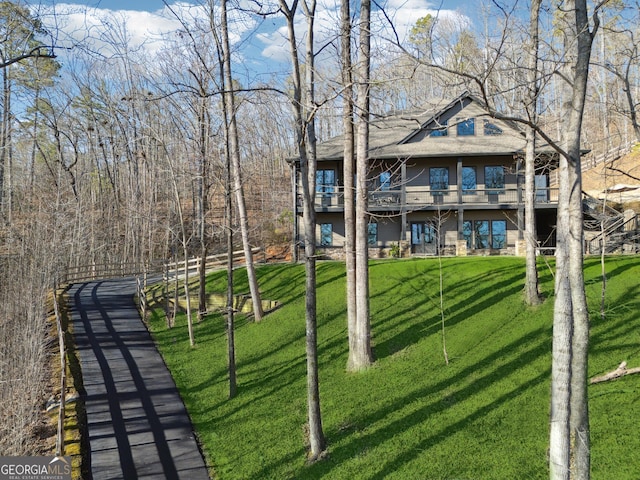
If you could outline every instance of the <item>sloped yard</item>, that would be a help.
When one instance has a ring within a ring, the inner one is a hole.
[[[547,266],[541,267],[542,287],[548,299],[539,309],[527,309],[520,300],[525,262],[517,257],[443,259],[445,334],[450,364],[445,365],[442,349],[442,331],[438,293],[438,259],[383,261],[371,263],[371,308],[376,365],[362,374],[345,374],[347,354],[343,264],[331,262],[318,264],[318,309],[321,394],[324,428],[329,445],[326,458],[311,466],[305,465],[306,384],[305,379],[304,268],[299,265],[269,265],[258,270],[264,296],[283,304],[258,325],[238,316],[236,335],[239,391],[237,398],[227,400],[225,319],[215,313],[195,326],[196,348],[190,349],[183,316],[172,330],[167,330],[162,310],[154,310],[149,325],[177,382],[209,460],[221,479],[259,478],[404,479],[464,479],[547,478],[547,452],[553,279]],[[640,366],[640,257],[613,257],[607,260],[608,280],[606,320],[599,319],[600,283],[599,259],[587,259],[586,275],[592,320],[591,376],[614,369],[623,359],[632,367]],[[636,420],[640,412],[640,374],[590,387],[593,479],[634,479],[640,477],[640,469],[633,460],[640,445]],[[222,292],[226,286],[223,272],[209,278],[209,291]],[[236,281],[238,294],[249,290],[240,271]]]

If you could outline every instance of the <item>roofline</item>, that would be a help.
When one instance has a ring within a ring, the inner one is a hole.
[[[434,121],[445,112],[451,108],[458,102],[460,102],[463,98],[468,97],[472,99],[472,100],[476,100],[469,91],[465,91],[449,103],[427,119],[424,123],[422,123],[418,129],[412,132],[397,143],[399,145],[404,144],[420,133],[426,126]],[[485,103],[480,102],[482,106]]]

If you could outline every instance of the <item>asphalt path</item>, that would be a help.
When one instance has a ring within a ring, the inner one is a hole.
[[[209,480],[206,466],[195,439],[191,423],[173,380],[141,319],[133,299],[136,291],[136,279],[116,279],[73,285],[69,291],[74,337],[81,365],[85,395],[90,453],[90,468],[93,480],[122,479],[170,479]]]

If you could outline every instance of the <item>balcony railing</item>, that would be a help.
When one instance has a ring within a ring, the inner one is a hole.
[[[456,189],[440,190],[433,190],[426,188],[415,189],[407,187],[404,205],[402,199],[402,190],[375,190],[368,192],[369,208],[373,210],[391,210],[398,209],[403,206],[410,209],[434,206],[446,206],[451,207],[459,205],[499,205],[516,206],[524,203],[524,193],[523,189],[504,187],[506,188],[486,188],[460,191]],[[316,210],[341,210],[344,206],[344,197],[342,187],[335,187],[332,192],[317,193],[315,199]],[[536,188],[535,204],[539,206],[557,204],[558,198],[558,188]],[[301,199],[299,198],[299,204],[301,207]]]

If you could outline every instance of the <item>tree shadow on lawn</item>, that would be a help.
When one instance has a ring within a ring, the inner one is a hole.
[[[305,288],[306,274],[304,265],[298,264],[279,265],[267,266],[259,269],[259,282],[261,286],[261,291],[274,300],[283,303],[289,303],[298,298],[305,295]],[[316,263],[316,288],[319,289],[333,282],[345,277],[345,268],[343,263],[334,261],[324,261]],[[286,283],[278,282],[278,277],[282,275],[286,278]]]
[[[487,356],[481,361],[467,367],[452,378],[447,378],[435,384],[425,386],[400,397],[369,415],[359,417],[354,412],[350,422],[356,427],[346,430],[336,426],[328,433],[330,449],[328,458],[305,469],[304,478],[320,478],[330,476],[333,469],[353,458],[355,452],[372,449],[382,445],[397,435],[407,431],[431,417],[451,408],[450,402],[446,402],[442,396],[430,400],[423,406],[380,428],[375,427],[389,416],[397,414],[407,407],[439,393],[447,392],[447,397],[454,397],[458,405],[471,399],[480,392],[490,390],[495,383],[501,381],[549,353],[550,349],[550,327],[543,327],[523,336],[501,349]],[[394,460],[387,462],[371,478],[383,478],[457,432],[467,429],[477,420],[521,395],[531,388],[550,379],[550,367],[537,376],[527,379],[519,386],[501,395],[486,405],[479,407],[402,451]],[[259,478],[272,477],[276,473],[266,468],[258,473]],[[503,363],[506,356],[513,356],[510,361]]]
[[[234,408],[230,410],[225,410],[223,415],[231,415],[248,406],[260,401],[297,382],[301,383],[303,392],[306,375],[306,360],[304,332],[304,325],[301,325],[300,334],[292,335],[286,340],[272,344],[270,349],[249,356],[243,359],[237,358],[237,396],[232,400]],[[337,349],[337,356],[344,352],[346,359],[346,352],[347,344],[345,336],[338,334],[324,340],[320,339],[318,348],[321,364],[326,364],[328,352]],[[188,393],[198,392],[203,389],[228,380],[226,370],[222,370],[217,373],[209,376],[198,384],[184,390]],[[213,411],[225,405],[229,405],[229,399],[225,398],[218,402],[209,404],[200,413]],[[337,314],[325,319],[323,323],[329,323],[335,320],[341,315]],[[282,353],[286,350],[290,350],[290,354]],[[252,324],[248,323],[247,327],[252,329]],[[237,344],[236,349],[241,348]]]
[[[305,271],[303,266],[291,264],[280,264],[278,265],[272,265],[261,267],[257,272],[261,290],[274,300],[284,303],[290,302],[297,297],[296,291],[304,292],[305,278]],[[278,282],[280,275],[288,279],[286,283]],[[267,288],[264,288],[265,284]]]
[[[612,305],[616,300],[607,302],[606,320],[602,321],[599,315],[592,315],[590,346],[590,354],[595,356],[599,365],[601,355],[607,357],[603,361],[611,362],[598,368],[608,371],[614,368],[626,358],[611,358],[612,352],[628,356],[630,351],[637,355],[640,349],[633,335],[637,333],[640,322],[640,285],[633,285],[624,294],[619,296],[619,300],[625,302]]]
[[[422,338],[439,332],[442,328],[440,315],[438,278],[434,279],[422,271],[410,277],[397,278],[398,283],[410,290],[401,301],[407,306],[398,312],[397,302],[386,302],[386,306],[380,311],[372,312],[374,323],[373,338],[384,337],[387,332],[400,331],[396,335],[375,344],[376,358],[385,358],[406,347]],[[484,272],[450,287],[446,286],[444,291],[445,321],[446,328],[452,327],[494,305],[496,295],[507,296],[513,295],[522,290],[522,268],[518,266],[504,268],[493,272]],[[484,288],[474,290],[473,298],[465,298],[453,305],[448,306],[448,299],[456,297],[458,291],[464,292],[472,286],[476,286],[489,278],[498,274],[507,276],[497,283],[491,282]],[[436,291],[432,292],[428,287],[435,282]],[[377,296],[384,297],[388,292],[380,292]],[[381,315],[385,311],[389,311],[387,316]],[[419,280],[419,284],[414,283]]]

